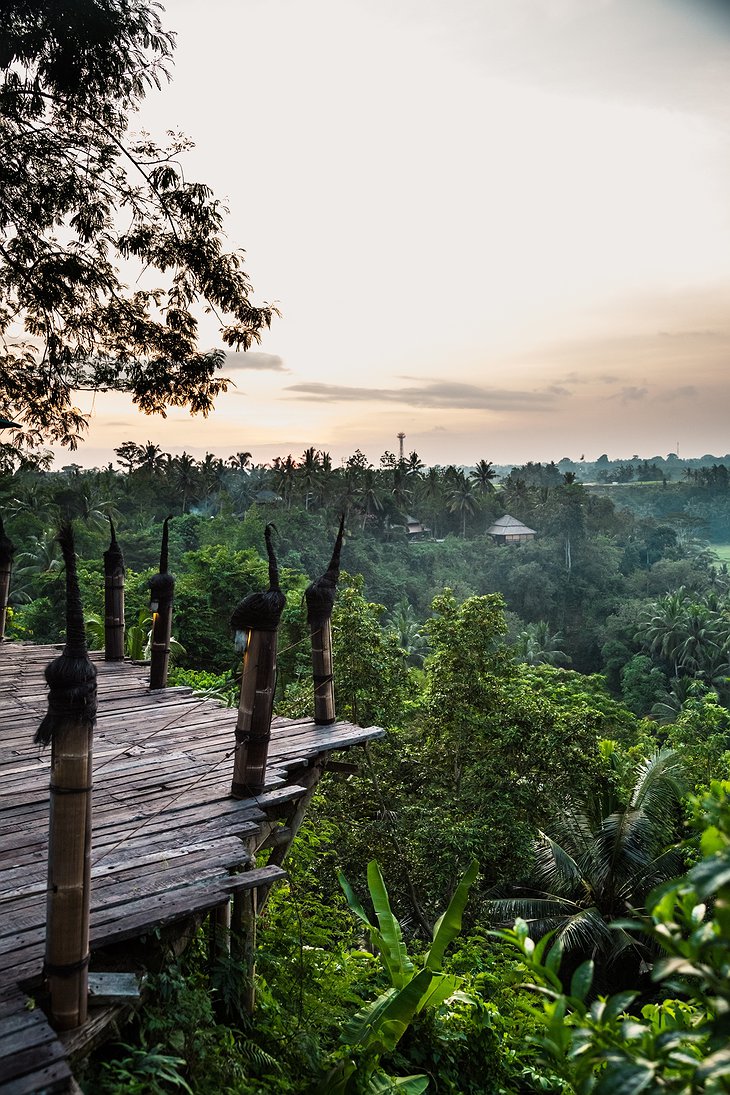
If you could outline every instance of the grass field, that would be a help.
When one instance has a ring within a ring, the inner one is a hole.
[[[730,563],[730,544],[711,544],[710,547],[714,554],[723,562]]]

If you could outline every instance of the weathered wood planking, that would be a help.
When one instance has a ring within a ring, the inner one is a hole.
[[[149,691],[146,667],[126,662],[105,663],[99,653],[90,655],[98,670],[99,714],[94,739],[94,781],[91,932],[92,950],[132,938],[192,914],[200,915],[226,902],[235,890],[270,885],[286,873],[276,865],[251,869],[249,847],[266,843],[272,818],[284,825],[306,790],[296,778],[328,754],[382,736],[379,727],[360,728],[344,722],[318,728],[311,720],[274,719],[265,790],[254,798],[238,800],[230,798],[236,712],[183,688]],[[39,1010],[31,1010],[18,984],[34,984],[41,976],[44,950],[49,801],[49,757],[33,745],[33,736],[46,708],[43,671],[61,647],[5,643],[0,646],[0,1095],[67,1091],[71,1076],[63,1047]]]

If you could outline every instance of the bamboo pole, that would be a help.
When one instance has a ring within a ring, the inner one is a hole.
[[[4,641],[5,631],[13,557],[15,550],[14,545],[5,534],[2,520],[0,517],[0,642]]]
[[[173,576],[168,573],[168,517],[164,521],[159,573],[150,580],[152,624],[150,682],[150,689],[161,689],[167,686],[170,651],[170,642],[172,630],[172,615],[175,581]]]
[[[117,541],[113,522],[110,517],[111,541],[108,549],[104,554],[105,598],[105,661],[122,661],[125,653],[124,641],[125,619],[124,613],[125,577],[124,561],[120,546]]]
[[[231,953],[231,923],[232,903],[230,899],[223,904],[212,909],[209,916],[209,966],[214,967],[217,962]]]
[[[34,738],[41,745],[51,744],[50,817],[45,964],[44,970],[50,994],[51,1020],[58,1029],[69,1030],[81,1025],[87,1017],[89,930],[92,781],[92,742],[96,711],[96,671],[87,655],[83,615],[77,579],[73,534],[70,526],[64,526],[59,535],[66,567],[67,639],[63,653],[46,667],[45,675],[49,687],[48,710]]]
[[[314,722],[318,725],[330,725],[336,722],[333,664],[331,620],[327,618],[317,626],[311,626],[311,633],[314,697]]]
[[[340,557],[343,539],[345,515],[343,513],[329,566],[324,575],[312,582],[305,591],[311,636],[314,694],[314,722],[318,725],[330,725],[336,721],[331,622],[337,581],[339,577]]]
[[[249,633],[244,655],[240,698],[235,733],[236,746],[231,793],[235,797],[241,798],[261,793],[264,787],[271,728],[276,676],[277,631],[252,630]]]
[[[231,929],[235,956],[241,964],[243,981],[242,1004],[247,1014],[253,1014],[255,1007],[256,944],[258,894],[256,887],[234,893]]]
[[[265,537],[269,563],[269,591],[250,594],[243,598],[231,616],[231,624],[236,634],[236,642],[244,651],[238,712],[235,733],[236,744],[231,792],[234,797],[241,798],[258,794],[264,789],[276,679],[277,632],[285,601],[278,579],[278,568],[272,544],[272,525],[266,525]]]

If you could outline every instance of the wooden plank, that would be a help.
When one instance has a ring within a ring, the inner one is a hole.
[[[53,1076],[56,1085],[62,1076],[70,1077],[70,1070],[66,1062],[63,1046],[54,1036],[53,1041],[27,1048],[4,1058],[0,1058],[0,1092],[4,1095],[14,1094],[20,1090],[19,1079],[29,1077],[36,1086],[24,1087],[28,1091],[42,1092],[44,1088],[37,1085],[41,1082],[39,1072]],[[56,1066],[48,1073],[49,1066]]]

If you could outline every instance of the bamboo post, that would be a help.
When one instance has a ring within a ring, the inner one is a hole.
[[[70,1030],[80,1025],[86,1020],[88,987],[92,772],[92,742],[96,711],[96,670],[87,655],[83,614],[79,592],[72,530],[69,524],[58,534],[66,567],[66,596],[67,638],[63,653],[46,667],[45,676],[49,687],[48,710],[36,733],[35,741],[42,745],[51,744],[50,814],[45,965],[44,969],[50,994],[51,1020],[59,1030]]]
[[[332,646],[331,617],[338,577],[345,518],[343,513],[333,553],[328,569],[323,576],[313,581],[305,591],[308,619],[311,635],[314,695],[314,722],[318,725],[330,725],[336,721]]]
[[[110,517],[111,538],[109,549],[103,554],[105,589],[105,661],[122,661],[125,653],[124,644],[125,616],[124,617],[125,572],[124,561],[121,549],[117,541],[113,522]]]
[[[168,573],[168,559],[169,517],[164,520],[160,562],[160,572],[150,580],[152,624],[150,682],[150,689],[161,689],[167,686],[172,626],[172,615],[175,581],[173,576]]]
[[[223,904],[212,909],[209,916],[209,962],[212,968],[220,958],[230,954],[231,950],[231,919],[232,903],[230,899]]]
[[[273,525],[267,525],[265,531],[266,544],[269,561],[269,591],[250,594],[243,598],[232,614],[231,624],[236,634],[236,645],[244,651],[239,704],[235,733],[236,744],[231,792],[234,797],[241,798],[259,794],[264,789],[276,679],[277,632],[285,601],[278,579],[278,569],[271,539]]]
[[[15,547],[5,534],[2,520],[0,517],[0,643],[4,638],[13,558]]]
[[[247,1014],[253,1014],[255,1008],[256,940],[258,895],[256,887],[234,892],[231,929],[235,957],[241,963],[243,984],[242,995],[242,1004]]]

